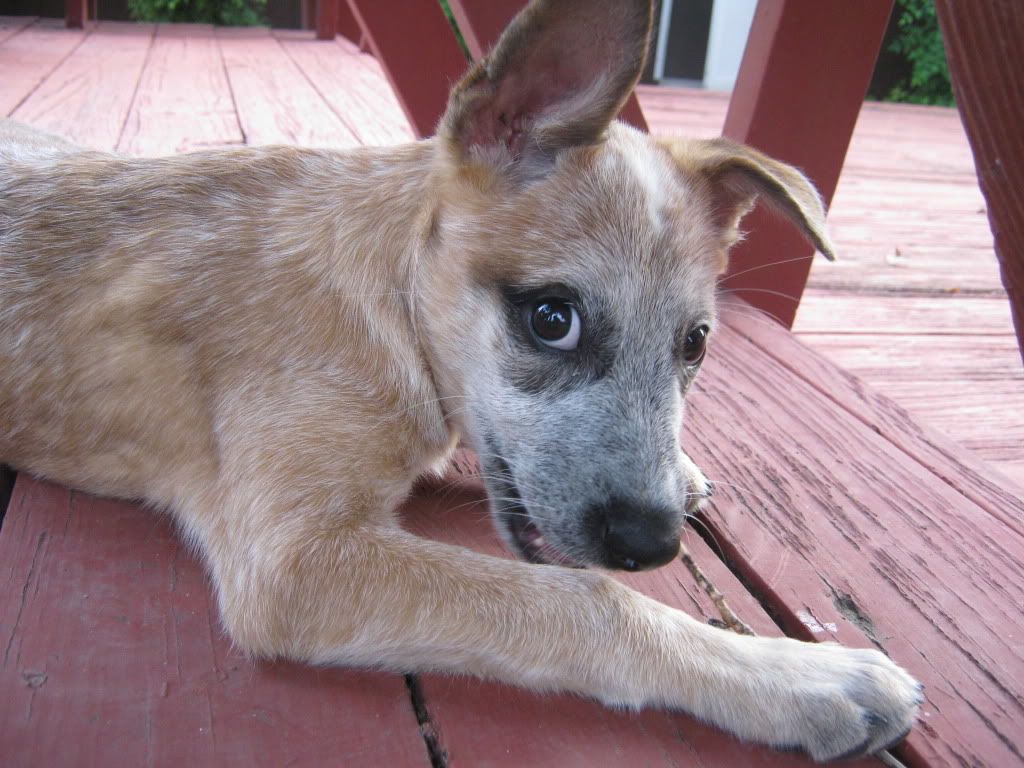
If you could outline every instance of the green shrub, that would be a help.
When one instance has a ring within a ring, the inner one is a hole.
[[[954,102],[944,47],[933,0],[897,0],[894,12],[895,28],[889,38],[886,50],[903,60],[902,73],[882,96],[885,100],[923,104],[952,106]]]
[[[264,16],[267,0],[128,0],[129,10],[133,18],[140,21],[155,22],[191,22],[230,26],[254,26],[266,23]]]

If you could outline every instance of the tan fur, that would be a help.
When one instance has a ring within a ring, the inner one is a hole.
[[[747,149],[721,142],[656,143],[627,127],[607,124],[638,77],[651,9],[641,1],[624,17],[616,5],[539,2],[518,21],[514,37],[500,43],[499,70],[517,66],[520,44],[554,13],[605,10],[614,23],[601,33],[625,69],[595,74],[590,96],[515,118],[523,140],[491,131],[485,93],[500,91],[484,63],[455,92],[439,138],[404,147],[342,153],[277,147],[137,160],[82,150],[7,122],[0,132],[0,458],[18,468],[97,493],[144,499],[169,509],[208,563],[226,629],[237,644],[254,654],[405,670],[444,669],[483,675],[539,689],[570,689],[621,706],[661,705],[686,710],[747,739],[803,747],[820,759],[877,748],[910,727],[918,698],[913,681],[878,652],[732,636],[629,590],[599,572],[505,561],[414,537],[397,526],[394,511],[416,477],[443,462],[458,439],[474,432],[465,403],[481,382],[500,332],[498,315],[480,285],[521,280],[598,281],[640,301],[651,279],[710,304],[720,263],[755,192],[768,197],[829,252],[818,196],[800,174]],[[627,16],[644,20],[621,41],[612,33]],[[636,261],[608,255],[607,246],[625,242]],[[540,37],[555,45],[564,26],[553,22]],[[699,471],[680,453],[684,475],[699,479]],[[530,128],[545,125],[540,151]],[[869,721],[868,712],[888,719],[884,729]]]

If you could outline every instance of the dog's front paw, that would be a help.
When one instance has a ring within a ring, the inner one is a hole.
[[[783,641],[788,647],[782,652],[788,657],[782,665],[792,677],[795,710],[787,720],[789,734],[794,740],[784,739],[784,746],[799,746],[820,762],[856,757],[885,749],[901,741],[911,729],[923,700],[922,686],[880,651],[861,649],[850,649],[831,644],[809,644]]]

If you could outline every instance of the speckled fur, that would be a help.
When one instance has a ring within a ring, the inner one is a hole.
[[[398,527],[394,510],[418,475],[443,462],[460,437],[480,450],[486,466],[500,452],[544,534],[583,562],[596,558],[580,524],[585,508],[617,494],[641,495],[681,514],[703,491],[703,478],[677,444],[685,388],[696,371],[679,366],[674,350],[694,323],[714,324],[714,287],[740,219],[759,192],[830,253],[818,196],[798,172],[725,141],[656,141],[612,120],[638,76],[652,12],[647,2],[542,2],[531,4],[489,58],[457,85],[437,138],[412,145],[341,153],[276,147],[138,160],[82,150],[9,122],[0,126],[0,458],[18,468],[96,493],[143,499],[169,510],[208,564],[226,629],[237,644],[256,655],[407,670],[452,669],[546,690],[572,690],[629,708],[654,705],[683,709],[747,739],[807,749],[817,759],[874,750],[901,735],[912,723],[919,695],[913,681],[879,652],[730,635],[629,590],[600,572],[501,560],[418,538]],[[577,382],[554,361],[512,343],[503,287],[556,284],[574,287],[585,309],[605,318],[604,362]],[[529,380],[530,366],[549,366],[532,391],[511,382]]]

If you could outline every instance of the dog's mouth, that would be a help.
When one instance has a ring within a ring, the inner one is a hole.
[[[539,527],[533,520],[522,500],[507,463],[499,458],[495,458],[496,471],[488,473],[490,483],[495,486],[492,491],[497,517],[507,534],[506,539],[520,558],[534,564],[553,565],[576,568],[585,568],[584,564],[559,549],[548,540]]]
[[[529,562],[537,564],[558,565],[566,567],[581,568],[585,566],[558,549],[546,540],[539,528],[530,520],[526,517],[520,517],[517,513],[516,517],[504,517],[505,525],[520,556]],[[524,508],[520,506],[522,513],[528,515]]]

